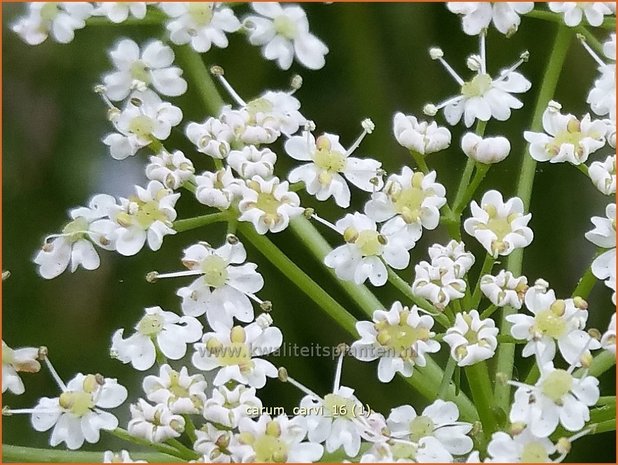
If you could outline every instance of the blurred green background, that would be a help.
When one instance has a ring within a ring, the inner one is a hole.
[[[134,258],[101,252],[102,266],[94,272],[67,273],[49,282],[38,277],[32,260],[45,235],[60,230],[69,208],[85,204],[93,193],[130,194],[133,184],[144,184],[144,155],[115,162],[100,139],[110,130],[103,104],[91,89],[111,67],[106,51],[122,36],[139,41],[166,35],[160,26],[94,26],[78,31],[74,42],[62,46],[50,40],[37,47],[27,46],[8,27],[26,6],[3,3],[3,27],[3,267],[13,274],[3,286],[3,331],[5,341],[12,347],[46,345],[59,374],[67,381],[77,372],[100,372],[128,385],[131,401],[142,395],[136,372],[107,356],[111,335],[116,328],[131,328],[147,306],[159,305],[168,310],[180,311],[175,289],[190,282],[179,280],[148,284],[143,277],[150,270],[179,270],[182,249],[200,239],[219,244],[226,233],[214,226],[166,238],[162,252],[144,251]],[[477,52],[477,40],[461,33],[460,20],[439,3],[306,5],[312,31],[330,47],[325,68],[316,73],[295,65],[287,73],[261,58],[260,51],[238,34],[230,36],[230,46],[224,50],[214,49],[204,55],[205,62],[224,66],[227,78],[246,99],[269,89],[285,89],[293,73],[301,73],[305,82],[298,94],[304,115],[317,122],[318,130],[340,134],[344,145],[349,145],[360,132],[360,120],[371,117],[377,130],[365,140],[356,154],[377,157],[391,173],[412,161],[392,136],[392,115],[398,110],[421,117],[424,103],[437,103],[459,89],[438,63],[429,60],[428,47],[438,45],[444,49],[446,59],[463,75],[467,55]],[[568,296],[590,261],[596,247],[583,238],[592,227],[589,216],[603,216],[607,199],[572,166],[543,164],[538,167],[531,211],[535,240],[525,253],[524,272],[531,282],[540,276],[549,281],[559,296]],[[534,86],[523,98],[525,106],[506,123],[490,121],[486,134],[505,134],[513,144],[510,158],[492,169],[481,189],[498,188],[506,196],[513,195],[524,148],[522,133],[528,127],[535,98],[557,25],[527,18],[516,35],[508,40],[492,29],[488,38],[488,65],[490,73],[512,64],[526,48],[532,56],[522,69]],[[332,345],[352,340],[250,246],[248,259],[257,263],[267,283],[259,296],[273,301],[275,322],[283,330],[285,342]],[[350,359],[345,362],[343,381],[375,409],[387,414],[391,408],[408,402],[421,410],[427,402],[399,379],[386,385],[377,382],[377,363],[366,364]],[[579,115],[587,111],[584,98],[596,75],[595,64],[580,45],[573,41],[555,97],[567,112]],[[270,237],[357,318],[365,318],[290,234],[286,232]],[[329,359],[288,359],[275,361],[319,394],[331,389],[335,363]],[[429,166],[438,170],[438,179],[452,196],[466,160],[458,148],[462,125],[452,129],[454,143],[448,151],[428,157]],[[569,461],[615,461],[614,433],[579,439],[568,457]],[[46,447],[50,433],[34,433],[25,415],[2,419],[5,443]],[[56,396],[58,390],[44,369],[40,374],[24,376],[28,392],[20,397],[4,395],[4,403],[16,408],[32,406],[40,396]],[[611,312],[610,291],[598,282],[590,298],[590,327],[606,328]],[[260,394],[266,405],[293,406],[301,397],[293,387],[271,380]],[[203,120],[208,116],[196,95],[191,76],[185,75],[190,89],[184,97],[171,100],[182,108],[186,122]],[[426,258],[426,245],[449,240],[443,228],[427,233],[412,252],[412,264]],[[195,153],[177,128],[167,146],[184,149],[200,170],[210,167],[207,157]],[[305,196],[306,206],[316,206],[321,215],[334,221],[344,214],[331,202],[318,204]],[[205,210],[187,195],[178,204],[179,217],[190,217]],[[84,447],[94,451],[128,446],[105,435],[99,444]],[[386,304],[403,297],[388,285],[376,291]],[[613,369],[602,378],[602,395],[615,394]],[[291,164],[280,150],[279,174],[285,174]],[[367,196],[355,191],[352,208],[360,209]],[[463,240],[481,258],[479,246],[468,236]],[[128,409],[119,409],[120,424],[126,426]],[[413,266],[402,273],[410,281]],[[325,231],[334,245],[337,239]]]

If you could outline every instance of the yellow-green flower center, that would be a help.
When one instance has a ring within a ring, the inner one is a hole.
[[[170,374],[170,385],[167,389],[177,398],[175,399],[182,398],[187,398],[191,396],[189,390],[180,384],[180,374],[173,370]]]
[[[273,22],[274,28],[277,34],[282,36],[288,39],[292,40],[296,37],[297,33],[297,29],[295,24],[293,20],[284,15],[280,15],[275,18]]]
[[[95,404],[92,397],[92,394],[84,391],[67,391],[60,394],[59,403],[62,408],[69,411],[73,414],[79,417],[83,416],[90,412],[94,408]]]
[[[273,104],[268,99],[264,98],[258,98],[251,101],[247,104],[246,108],[251,115],[254,116],[258,113],[267,113],[272,112],[273,108]]]
[[[150,137],[154,130],[154,124],[151,118],[147,116],[143,115],[139,115],[132,119],[130,123],[128,128],[130,132],[139,137],[145,138]]]
[[[141,60],[137,60],[132,64],[130,69],[131,77],[136,80],[140,81],[148,85],[151,81],[150,70],[148,66]]]
[[[550,461],[545,447],[541,442],[534,441],[525,445],[522,452],[521,457],[521,463],[544,463]]]
[[[462,85],[461,92],[463,96],[468,98],[477,97],[483,96],[491,87],[492,83],[492,78],[487,74],[478,74],[471,81],[466,82]]]
[[[409,426],[410,434],[410,440],[414,442],[418,442],[421,438],[426,437],[432,435],[435,428],[434,422],[429,417],[425,416],[418,416],[411,421]]]
[[[560,404],[564,396],[569,393],[573,385],[573,377],[566,370],[558,369],[548,375],[543,382],[541,387],[542,393],[558,404]]]
[[[564,334],[567,329],[567,324],[561,315],[556,314],[550,307],[537,313],[534,320],[533,331],[550,337],[554,339],[558,339]]]
[[[430,335],[428,328],[419,327],[417,328],[411,326],[406,322],[409,314],[409,310],[404,310],[400,315],[400,320],[398,325],[392,325],[385,321],[381,321],[373,325],[377,333],[376,340],[381,345],[389,348],[398,355],[409,357],[413,356],[411,349],[418,340],[427,341]]]
[[[339,417],[349,419],[355,418],[355,406],[356,404],[354,400],[335,394],[327,394],[324,398],[323,404],[328,416],[333,417]]]
[[[382,254],[383,248],[386,243],[386,238],[376,231],[370,230],[364,230],[359,233],[355,228],[351,227],[345,230],[343,235],[345,242],[354,243],[358,248],[363,256],[377,256]]]
[[[200,26],[204,26],[209,25],[213,17],[213,3],[190,2],[188,5],[188,12],[190,16],[195,23]]]
[[[435,195],[431,189],[423,190],[422,183],[424,176],[421,172],[413,174],[409,187],[403,188],[399,183],[391,187],[389,194],[390,199],[393,203],[395,211],[401,215],[405,222],[409,224],[420,220],[421,208],[425,198]]]
[[[56,17],[59,13],[58,6],[58,2],[50,2],[44,4],[40,11],[41,19],[47,22],[52,22]]]
[[[69,223],[63,228],[62,233],[68,235],[70,241],[75,242],[85,237],[85,233],[88,229],[89,223],[84,217],[79,217]]]
[[[152,337],[157,336],[163,329],[164,323],[164,319],[161,315],[155,314],[146,314],[140,321],[137,326],[137,329],[139,333],[145,336]]]
[[[271,421],[267,424],[265,434],[258,437],[251,433],[245,432],[239,434],[239,443],[251,446],[255,452],[255,462],[286,462],[288,457],[288,448],[286,443],[280,439],[281,433],[281,429],[275,421]]]
[[[227,262],[222,258],[216,255],[211,255],[206,257],[202,263],[203,278],[208,286],[217,288],[225,285],[228,277]]]
[[[2,345],[2,364],[5,365],[12,365],[14,362],[14,350],[10,348],[3,342]]]
[[[230,332],[230,343],[225,345],[213,337],[207,341],[206,346],[210,354],[216,357],[219,363],[223,366],[231,366],[238,365],[242,373],[249,370],[253,367],[253,363],[251,359],[251,352],[250,348],[246,342],[246,334],[244,329],[239,326],[234,326]]]

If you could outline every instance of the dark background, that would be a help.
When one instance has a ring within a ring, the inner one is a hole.
[[[112,332],[120,326],[130,330],[147,306],[159,305],[168,310],[180,311],[175,289],[188,283],[180,280],[148,284],[143,277],[149,270],[179,270],[182,249],[198,240],[220,243],[225,233],[216,226],[166,237],[164,249],[157,253],[144,249],[137,257],[125,257],[101,251],[102,266],[93,272],[66,273],[49,282],[39,278],[32,260],[45,235],[58,231],[65,222],[67,209],[84,204],[97,192],[128,196],[134,184],[143,184],[144,155],[118,162],[112,159],[100,139],[111,129],[105,118],[105,107],[91,89],[111,67],[106,51],[122,36],[139,41],[165,35],[159,26],[93,26],[76,32],[76,41],[64,46],[49,40],[37,47],[27,46],[8,27],[26,6],[3,3],[3,133],[3,267],[13,274],[3,287],[3,339],[12,347],[46,345],[59,374],[67,381],[77,372],[98,372],[117,378],[130,389],[129,401],[143,394],[134,370],[107,357]],[[412,161],[392,136],[392,115],[398,110],[421,117],[424,103],[436,103],[458,91],[456,84],[428,54],[429,46],[441,45],[447,59],[463,76],[466,56],[478,52],[477,39],[461,33],[460,21],[441,4],[398,4],[314,4],[306,6],[312,31],[330,47],[325,68],[316,73],[295,65],[284,73],[239,34],[231,35],[229,48],[205,53],[206,63],[224,65],[227,76],[242,96],[249,98],[267,89],[285,88],[294,71],[303,75],[304,87],[296,94],[303,104],[302,113],[317,122],[318,130],[339,133],[346,146],[360,133],[360,120],[371,116],[377,128],[356,153],[378,158],[391,173]],[[537,169],[531,212],[535,240],[525,253],[524,272],[530,282],[543,276],[561,297],[569,295],[589,263],[596,247],[583,237],[592,227],[590,216],[604,216],[605,198],[573,166],[541,164]],[[508,40],[492,29],[488,38],[488,66],[490,74],[510,65],[526,48],[532,55],[521,70],[534,86],[523,98],[525,106],[506,123],[490,121],[486,133],[507,135],[513,148],[509,158],[492,169],[481,189],[497,188],[507,197],[513,195],[524,150],[523,131],[528,128],[535,99],[557,25],[527,18],[516,35]],[[333,345],[353,341],[250,246],[249,260],[257,263],[267,283],[259,295],[274,302],[274,319],[288,343]],[[359,397],[386,415],[391,407],[410,402],[420,411],[427,402],[399,379],[385,386],[376,379],[377,364],[346,360],[342,382],[355,388]],[[595,65],[580,45],[573,41],[555,97],[566,111],[578,115],[588,111],[584,100],[596,74]],[[289,233],[285,232],[270,238],[358,318],[365,318]],[[331,388],[335,364],[329,359],[288,358],[277,362],[288,367],[290,374],[318,392],[325,393]],[[427,158],[452,199],[466,160],[458,147],[463,127],[452,128],[453,144],[449,150]],[[569,461],[615,461],[614,433],[579,439],[568,457]],[[4,395],[4,403],[16,408],[32,406],[40,396],[57,396],[57,389],[46,370],[23,377],[27,388],[25,396]],[[2,419],[5,443],[46,447],[50,433],[34,433],[25,415]],[[590,327],[606,328],[612,309],[609,290],[599,282],[590,297]],[[294,388],[271,380],[260,394],[266,405],[294,406],[302,396]],[[188,74],[189,90],[185,96],[172,100],[185,114],[181,129],[189,121],[202,121],[207,117]],[[412,264],[426,258],[426,245],[448,240],[444,229],[428,232],[412,252]],[[178,128],[166,146],[184,148],[200,170],[209,168],[208,160],[191,150]],[[205,210],[187,195],[178,203],[179,217],[190,217]],[[334,221],[344,214],[330,201],[317,206],[321,215]],[[104,435],[101,442],[84,449],[131,447]],[[602,395],[615,393],[613,369],[602,378]],[[376,291],[385,303],[402,298],[395,290],[387,286]],[[351,208],[359,209],[367,198],[356,190]],[[464,235],[467,246],[481,257],[477,242]],[[128,408],[117,409],[121,426],[126,426]],[[280,150],[279,173],[285,173],[289,163]],[[590,157],[604,160],[607,150]],[[411,280],[412,266],[402,273]],[[303,195],[307,206],[317,204]]]

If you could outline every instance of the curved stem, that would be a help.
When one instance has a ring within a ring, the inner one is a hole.
[[[414,150],[410,150],[410,152],[418,167],[420,171],[426,174],[430,171],[428,166],[425,160],[424,155]]]
[[[474,176],[472,180],[466,189],[462,197],[460,204],[455,206],[455,214],[460,215],[465,207],[473,198],[474,194],[485,177],[491,165],[487,164],[480,163],[476,163],[476,170]]]
[[[28,463],[32,462],[39,463],[100,463],[103,459],[104,451],[76,451],[39,448],[2,444],[2,462],[7,462]],[[130,452],[132,459],[139,460],[145,460],[152,463],[161,463],[178,462],[182,461],[180,458],[162,453],[152,452]]]
[[[570,44],[573,32],[561,24],[558,29],[536,102],[530,131],[540,131],[542,127],[542,116],[548,103],[553,97]],[[529,207],[536,167],[536,162],[528,153],[529,146],[527,144],[523,157],[516,195],[522,199],[526,210]],[[496,373],[500,373],[508,379],[512,378],[515,349],[514,344],[502,344],[497,352]],[[496,383],[495,392],[495,400],[497,405],[505,411],[509,410],[510,386],[506,383]],[[523,249],[516,249],[507,259],[507,269],[517,276],[521,275],[523,259]],[[516,312],[512,307],[504,307],[499,325],[501,334],[508,334],[509,324],[505,317]]]
[[[225,222],[229,220],[230,215],[226,212],[220,212],[200,216],[192,218],[178,220],[173,223],[173,229],[178,232],[183,232],[218,222]]]
[[[494,413],[492,410],[493,402],[493,395],[491,383],[486,362],[479,362],[465,368],[465,373],[472,393],[472,397],[478,412],[483,427],[484,439],[486,441],[490,438],[492,433],[496,431],[498,427]]]

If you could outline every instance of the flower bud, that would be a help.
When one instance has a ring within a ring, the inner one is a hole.
[[[484,139],[473,133],[469,132],[464,135],[461,142],[461,147],[464,153],[470,158],[480,163],[489,164],[497,163],[505,159],[510,154],[510,144],[508,140],[502,136],[485,138]]]

